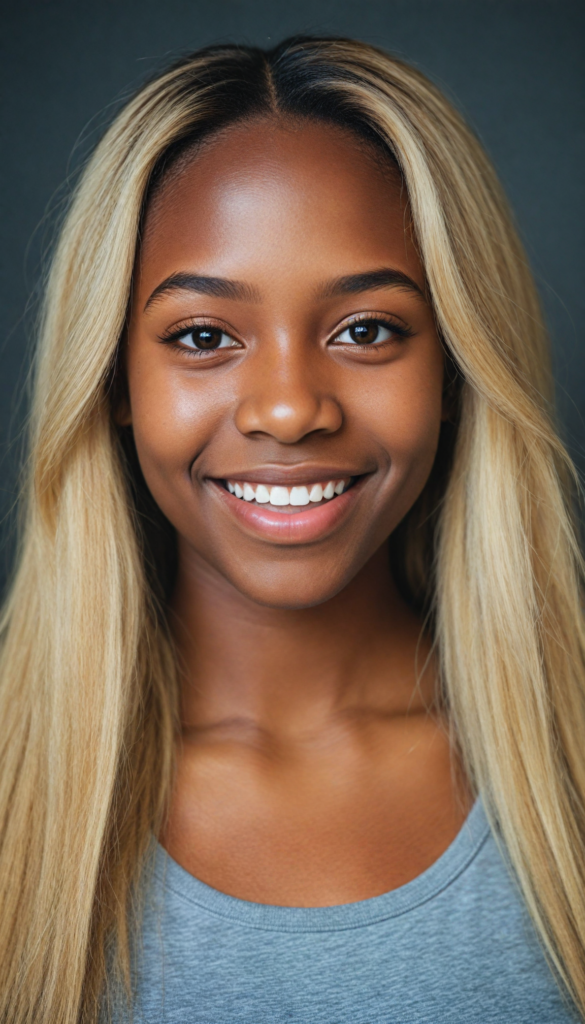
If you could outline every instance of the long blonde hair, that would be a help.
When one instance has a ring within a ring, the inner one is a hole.
[[[136,880],[153,832],[162,822],[172,778],[176,693],[174,659],[152,573],[131,468],[112,417],[112,384],[128,303],[141,217],[148,191],[182,147],[235,120],[267,113],[320,118],[341,123],[391,153],[403,175],[439,329],[458,376],[458,418],[448,452],[448,471],[434,480],[408,517],[401,534],[402,568],[413,598],[432,608],[446,704],[469,777],[482,794],[494,828],[502,838],[553,969],[582,1012],[585,1008],[585,641],[581,603],[582,566],[570,509],[571,464],[551,424],[547,347],[533,283],[497,181],[479,144],[438,90],[415,70],[375,49],[354,41],[295,39],[270,52],[235,46],[210,48],[182,60],[142,89],[113,122],[83,173],[60,237],[48,283],[35,389],[25,523],[17,571],[3,617],[0,707],[0,1016],[13,1024],[67,1024],[96,1021],[110,977],[130,978],[129,940]]]

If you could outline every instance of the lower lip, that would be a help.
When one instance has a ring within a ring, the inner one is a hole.
[[[234,496],[221,485],[214,482],[214,486],[227,509],[236,516],[245,527],[257,536],[283,544],[304,544],[318,541],[333,530],[349,512],[355,501],[362,482],[365,478],[361,477],[355,484],[342,494],[317,507],[293,513],[283,513],[273,512]]]

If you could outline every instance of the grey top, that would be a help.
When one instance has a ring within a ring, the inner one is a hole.
[[[345,905],[316,908],[291,908],[250,903],[218,892],[185,872],[160,846],[156,849],[154,871],[145,896],[145,912],[137,946],[137,990],[133,1019],[138,1024],[438,1024],[559,1024],[578,1020],[560,994],[508,869],[492,836],[479,800],[456,838],[440,859],[414,881],[381,896]]]

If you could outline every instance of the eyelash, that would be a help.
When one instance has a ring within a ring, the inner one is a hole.
[[[378,343],[374,342],[362,343],[356,342],[348,343],[344,342],[339,344],[344,347],[362,350],[380,349],[397,341],[403,341],[412,336],[412,329],[393,320],[389,316],[381,317],[365,314],[350,321],[337,331],[331,342],[335,342],[336,338],[352,327],[359,324],[372,324],[386,328],[392,332],[396,337]],[[190,349],[179,344],[180,340],[196,330],[213,328],[223,330],[220,326],[211,322],[199,322],[189,326],[162,335],[159,339],[161,343],[166,344],[187,355],[195,357],[201,357],[207,352],[215,352],[219,349]],[[231,337],[226,330],[221,332]]]
[[[331,340],[333,342],[344,332],[357,325],[370,324],[386,328],[393,333],[395,337],[378,343],[374,342],[362,343],[357,342],[347,343],[338,343],[345,347],[350,348],[355,348],[359,350],[365,350],[380,349],[397,341],[403,341],[413,335],[413,330],[405,325],[398,323],[387,315],[385,316],[377,316],[370,314],[364,314],[354,318],[340,329]]]
[[[190,349],[178,343],[182,338],[186,337],[191,333],[197,330],[214,329],[219,330],[231,339],[231,335],[217,324],[210,322],[199,322],[178,330],[169,332],[159,336],[159,341],[164,344],[192,357],[201,357],[207,352],[214,352],[218,349]]]

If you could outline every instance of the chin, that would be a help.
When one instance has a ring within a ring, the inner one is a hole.
[[[304,568],[300,570],[290,565],[276,567],[271,567],[263,574],[254,570],[255,578],[252,582],[251,574],[242,579],[231,578],[230,582],[241,594],[258,605],[285,610],[298,610],[315,607],[332,599],[342,590],[356,573],[351,571],[340,575],[338,566],[336,572],[327,573],[327,569]]]

